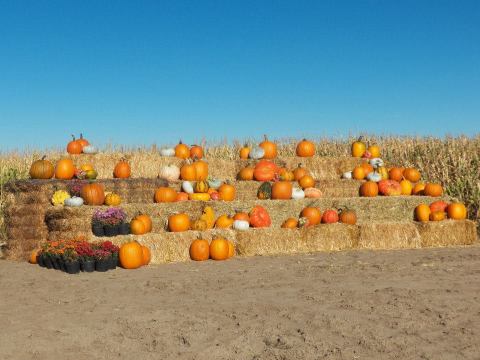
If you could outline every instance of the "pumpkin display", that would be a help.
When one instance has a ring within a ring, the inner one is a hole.
[[[150,216],[146,214],[137,214],[134,219],[137,220],[141,221],[144,225],[145,229],[145,233],[147,233],[152,231],[152,220]]]
[[[430,217],[431,211],[429,206],[425,204],[421,204],[417,206],[416,207],[414,212],[415,218],[415,220],[422,222],[428,222]]]
[[[194,187],[190,181],[183,181],[181,186],[182,190],[188,194],[191,194],[195,192],[194,189]]]
[[[255,165],[254,172],[254,179],[258,181],[272,181],[275,177],[277,174],[277,170],[278,172],[277,166],[272,162],[268,160],[261,160]]]
[[[112,193],[107,194],[105,197],[105,202],[104,200],[105,205],[110,206],[117,206],[121,204],[121,199],[120,195],[117,194],[112,192]]]
[[[190,148],[190,157],[194,159],[202,159],[203,155],[204,155],[203,149],[201,146],[197,145],[192,145]]]
[[[39,251],[40,250],[36,249],[34,250],[30,253],[29,262],[31,264],[37,264],[37,258]]]
[[[71,197],[69,193],[63,190],[58,190],[56,191],[55,191],[51,199],[51,201],[54,206],[59,205],[64,205],[64,202]]]
[[[142,251],[142,266],[145,266],[149,264],[151,260],[151,253],[149,248],[143,245],[141,245]]]
[[[441,185],[440,184],[432,183],[427,183],[425,186],[424,190],[424,194],[427,196],[436,197],[442,196],[443,193],[443,189]]]
[[[247,159],[249,158],[250,148],[246,143],[240,150],[239,155],[241,160],[242,159]],[[263,157],[263,153],[262,156],[259,158]]]
[[[238,179],[241,180],[246,181],[253,180],[254,176],[254,168],[249,166],[245,167],[246,168],[241,169],[237,176]]]
[[[70,135],[72,136],[72,140],[67,144],[67,152],[72,155],[77,155],[82,153],[83,147],[81,143],[77,140],[76,140],[74,135]]]
[[[296,229],[298,226],[298,220],[294,218],[288,218],[282,223],[281,228],[292,229]]]
[[[438,200],[433,202],[429,205],[431,212],[441,211],[445,212],[447,211],[448,203],[442,200]]]
[[[178,213],[176,214],[170,215],[168,218],[168,230],[172,232],[181,232],[186,231],[190,229],[190,219],[188,215],[184,213]]]
[[[421,176],[420,172],[417,169],[413,168],[406,168],[403,172],[403,177],[413,183],[415,183],[419,181],[421,177]]]
[[[309,171],[306,168],[302,167],[302,164],[298,164],[298,166],[293,170],[294,178],[295,181],[299,181],[303,176],[308,175],[309,175]]]
[[[191,161],[187,161],[180,169],[180,177],[182,180],[193,181],[197,180],[196,167]]]
[[[114,169],[113,174],[114,178],[129,178],[131,175],[131,168],[129,164],[125,159],[121,159],[116,165]]]
[[[306,218],[308,220],[308,224],[305,225],[307,226],[313,226],[317,225],[321,222],[322,216],[322,214],[319,208],[317,207],[312,206],[308,206],[301,210],[300,217]]]
[[[245,212],[241,212],[237,211],[233,217],[234,220],[241,220],[249,222],[249,215]]]
[[[176,196],[176,202],[188,201],[189,199],[189,194],[185,192],[178,192]]]
[[[262,148],[258,146],[254,146],[249,152],[249,158],[252,159],[256,160],[261,159],[263,158],[265,154],[265,150]]]
[[[315,181],[311,175],[304,175],[303,177],[298,180],[298,183],[301,187],[303,189],[314,187],[315,187]]]
[[[74,196],[64,200],[64,204],[65,206],[74,207],[79,207],[83,205],[84,204],[84,200],[80,197]]]
[[[411,182],[409,180],[405,179],[401,181],[400,180],[401,191],[401,195],[411,195],[413,190],[413,186]]]
[[[278,181],[274,183],[273,184],[271,188],[271,198],[275,200],[288,200],[292,198],[292,194],[293,186],[291,182],[289,181]]]
[[[264,141],[263,141],[258,145],[264,150],[264,154],[263,158],[266,159],[274,159],[277,155],[277,145],[274,143],[268,140],[267,135],[264,135]]]
[[[235,247],[234,243],[230,240],[227,240],[228,244],[228,258],[230,258],[234,256],[235,254]]]
[[[458,220],[463,220],[467,218],[467,210],[464,204],[459,202],[454,202],[447,206],[447,214],[449,219]]]
[[[63,180],[69,180],[73,178],[75,173],[75,167],[72,160],[70,159],[62,159],[57,162],[55,169],[55,178]]]
[[[365,179],[366,175],[365,173],[365,169],[361,166],[357,166],[353,169],[352,174],[353,179],[360,180],[361,180]]]
[[[177,190],[176,192],[173,188],[167,187],[159,187],[155,192],[154,199],[156,203],[171,202],[175,202],[177,199]]]
[[[378,189],[380,194],[387,196],[396,196],[401,195],[402,189],[399,182],[398,182],[394,180],[381,180],[378,184]]]
[[[264,207],[257,205],[252,208],[252,209],[249,214],[250,221],[250,225],[255,228],[265,227],[269,227],[271,224],[271,220],[270,216],[267,211]]]
[[[359,158],[363,156],[366,150],[366,145],[363,141],[363,137],[359,137],[358,140],[352,143],[351,152],[351,153],[353,157],[357,157]]]
[[[204,207],[201,217],[199,218],[207,223],[207,227],[208,229],[212,229],[214,227],[215,221],[215,213],[212,207],[208,206]]]
[[[178,166],[171,164],[173,165],[167,165],[162,167],[159,172],[158,176],[159,178],[164,179],[171,182],[178,180],[180,177],[180,170]]]
[[[325,224],[329,224],[338,222],[339,220],[338,212],[337,211],[332,209],[328,209],[323,213],[321,222]]]
[[[222,238],[217,238],[212,240],[209,247],[210,257],[211,259],[216,260],[224,260],[228,258],[229,252],[229,248],[228,241]]]
[[[315,147],[314,143],[305,139],[304,139],[298,143],[296,147],[296,155],[300,157],[311,157],[315,155]]]
[[[379,158],[380,156],[380,148],[377,144],[373,144],[369,146],[368,146],[367,150],[371,155],[372,158]]]
[[[101,184],[93,182],[84,185],[81,190],[81,195],[86,205],[103,205],[105,200],[104,186]]]
[[[430,221],[441,221],[445,219],[446,217],[446,215],[444,211],[435,211],[430,213],[429,218]]]
[[[280,170],[279,173],[280,180],[287,181],[294,181],[295,179],[295,177],[293,171],[290,171],[284,168]]]
[[[190,193],[192,194],[188,194],[188,196],[190,200],[199,201],[208,201],[212,198],[211,197],[209,193]]]
[[[343,223],[351,225],[355,225],[357,221],[357,216],[355,211],[353,210],[352,210],[345,209],[341,211],[339,215],[339,221]]]
[[[178,144],[174,147],[176,157],[182,159],[186,159],[190,157],[190,150],[188,146],[182,143],[181,139]]]
[[[215,224],[215,228],[230,228],[233,224],[234,220],[233,217],[231,217],[227,215],[222,215],[216,220]]]
[[[310,188],[306,188],[302,191],[304,192],[305,198],[319,198],[323,195],[321,190],[317,188],[313,187],[308,187]]]
[[[413,195],[424,195],[425,184],[421,182],[420,182],[414,185],[412,192]]]
[[[175,156],[175,149],[173,148],[161,148],[160,151],[160,155],[163,156],[167,157],[171,157]]]
[[[404,169],[399,167],[394,167],[389,170],[389,179],[392,180],[399,182],[403,179],[403,173]]]
[[[197,239],[192,242],[189,249],[190,258],[195,261],[204,261],[209,259],[210,255],[210,246],[207,240],[201,239]]]
[[[260,186],[257,191],[257,198],[263,200],[271,199],[272,195],[272,187],[271,183],[267,181],[268,182],[263,182]]]
[[[221,200],[226,201],[232,201],[235,199],[236,191],[234,186],[230,184],[224,183],[218,188],[218,192]]]
[[[53,177],[55,173],[55,170],[53,165],[50,161],[46,160],[46,156],[43,156],[42,158],[33,162],[30,168],[29,174],[32,179],[49,179]]]
[[[207,193],[209,189],[209,187],[208,182],[204,180],[199,180],[201,181],[197,181],[195,185],[195,192],[200,193]]]
[[[234,220],[232,227],[236,230],[243,231],[245,231],[249,229],[250,225],[249,220]]]
[[[294,200],[298,200],[306,198],[305,197],[305,193],[303,189],[298,188],[294,187],[296,188],[292,188],[291,198]],[[307,188],[310,189],[312,188]]]
[[[203,181],[207,180],[208,176],[208,163],[202,160],[197,160],[193,162],[193,166],[195,169],[195,180],[199,181]]]
[[[378,195],[379,191],[378,184],[375,182],[371,181],[367,181],[360,186],[359,193],[360,191],[360,196],[367,197],[375,197]]]
[[[134,242],[130,242],[122,245],[119,250],[119,260],[122,267],[126,269],[137,269],[143,265],[143,250],[140,244],[135,241]]]

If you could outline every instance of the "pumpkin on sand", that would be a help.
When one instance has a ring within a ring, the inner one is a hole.
[[[209,259],[210,255],[210,249],[209,251],[210,246],[207,240],[201,239],[197,239],[192,242],[189,249],[190,258],[195,261],[204,261]]]
[[[130,242],[122,245],[119,250],[119,258],[121,266],[126,269],[135,269],[141,267],[143,264],[143,252],[142,247],[139,243],[135,242]]]

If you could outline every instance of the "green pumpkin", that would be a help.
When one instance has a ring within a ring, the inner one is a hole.
[[[260,186],[257,192],[257,197],[260,199],[271,199],[272,190],[272,186],[270,182],[263,182]]]

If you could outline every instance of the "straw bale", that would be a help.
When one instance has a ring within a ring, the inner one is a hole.
[[[470,245],[477,241],[477,234],[475,222],[468,220],[463,221],[449,220],[444,220],[444,221],[421,223],[416,223],[418,229],[421,236],[421,247],[439,247],[461,245]]]
[[[417,228],[413,222],[404,222],[402,223],[367,223],[360,226],[360,233],[359,237],[358,248],[371,249],[391,249],[414,248],[419,248],[421,245],[421,240],[419,232]]]

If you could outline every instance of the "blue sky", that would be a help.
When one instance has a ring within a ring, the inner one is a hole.
[[[480,1],[474,1],[232,1],[42,1],[0,0],[0,149],[59,147],[67,142],[71,133],[84,132],[90,140],[100,145],[108,143],[129,145],[175,143],[180,137],[190,144],[204,137],[213,140],[259,137],[265,132],[276,138],[291,136],[343,136],[354,133],[438,135],[480,132]]]

